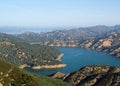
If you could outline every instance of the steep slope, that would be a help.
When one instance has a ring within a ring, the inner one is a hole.
[[[52,76],[53,77],[62,79],[67,82],[72,84],[74,86],[120,86],[120,79],[119,81],[120,75],[120,68],[108,66],[99,66],[93,65],[95,66],[90,66],[84,67],[79,70],[69,74],[65,74],[67,75],[61,73],[60,72],[58,76],[58,73],[57,73]],[[61,78],[60,75],[60,74],[61,74]]]
[[[62,80],[58,80],[51,78],[43,76],[34,75],[20,69],[12,65],[0,60],[0,86],[70,86],[70,85],[66,83],[61,81]]]

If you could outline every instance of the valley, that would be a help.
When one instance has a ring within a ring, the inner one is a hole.
[[[35,86],[46,86],[47,83],[52,86],[99,86],[103,85],[105,86],[109,85],[114,86],[114,85],[119,86],[120,84],[119,80],[118,79],[120,75],[119,73],[120,71],[120,66],[119,62],[120,54],[120,27],[119,25],[113,26],[103,26],[99,25],[101,26],[97,26],[81,28],[66,30],[58,30],[50,32],[42,33],[34,33],[32,32],[20,34],[15,34],[9,35],[11,34],[0,33],[0,65],[1,63],[0,72],[0,85],[3,86],[15,86],[19,85],[19,86],[23,85],[30,86],[30,85]],[[46,73],[42,75],[49,75],[49,77],[45,76],[41,76],[41,72],[45,72]],[[107,77],[107,82],[106,80]]]
[[[120,86],[120,0],[0,0],[0,86]]]

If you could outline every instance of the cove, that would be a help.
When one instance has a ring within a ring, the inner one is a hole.
[[[68,73],[78,70],[83,67],[85,66],[94,65],[107,65],[120,67],[120,58],[114,57],[116,56],[112,56],[109,54],[107,54],[103,52],[99,52],[94,50],[89,50],[80,48],[76,48],[60,47],[54,47],[56,48],[64,54],[64,55],[61,60],[63,60],[61,61],[67,65],[67,66],[63,68],[59,69],[47,69],[35,70],[28,68],[24,68],[27,70],[33,73],[41,75],[49,75],[58,71],[65,72],[63,73]]]

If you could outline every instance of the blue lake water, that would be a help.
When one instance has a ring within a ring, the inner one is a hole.
[[[26,70],[30,71],[30,72],[42,75],[48,75],[56,72],[59,71],[66,73],[69,73],[77,70],[85,66],[94,65],[107,65],[116,66],[120,67],[120,59],[114,56],[112,56],[103,52],[99,52],[94,50],[90,50],[79,48],[74,48],[62,47],[58,47],[56,48],[64,54],[64,56],[62,58],[62,62],[66,64],[67,64],[67,66],[63,68],[59,69],[45,69],[37,70],[33,70],[29,68],[26,68]]]

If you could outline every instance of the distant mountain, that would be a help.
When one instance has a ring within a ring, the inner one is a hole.
[[[14,42],[14,41],[17,42],[26,42],[24,40],[20,38],[13,35],[8,34],[4,33],[0,33],[0,42],[1,42],[5,40],[10,40]]]
[[[81,28],[66,30],[58,30],[50,32],[44,33],[24,33],[19,35],[15,35],[18,37],[24,40],[29,43],[34,44],[38,44],[52,46],[73,47],[77,47],[93,49],[100,51],[103,51],[109,53],[118,57],[120,57],[120,25],[113,26],[109,26],[99,25],[100,26],[95,26],[91,27]]]
[[[67,82],[73,85],[74,86],[120,86],[120,79],[119,81],[120,75],[120,68],[109,66],[99,66],[96,65],[92,66],[88,66],[84,67],[79,70],[69,74],[65,74],[58,72],[50,76],[52,77],[60,79],[62,79],[62,80]]]
[[[67,30],[56,30],[51,32],[41,33],[36,33],[28,32],[30,33],[25,33],[18,35],[17,36],[27,41],[28,42],[32,43],[35,42],[42,42],[42,43],[47,41],[58,40],[65,40],[63,41],[72,40],[79,40],[84,39],[95,38],[96,36],[99,37],[103,36],[104,34],[110,31],[115,29],[120,28],[120,25],[113,26],[107,27],[109,26],[100,25],[98,26],[89,27],[83,28],[78,28]]]
[[[0,86],[70,86],[70,85],[64,82],[63,82],[60,80],[55,79],[43,76],[41,76],[33,74],[30,73],[20,69],[10,64],[0,60]]]

